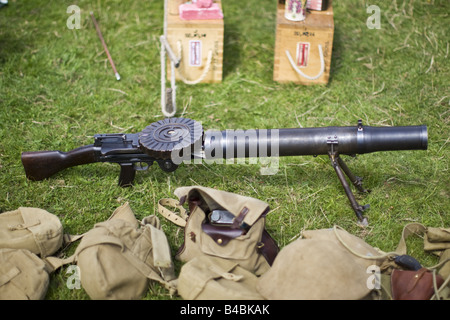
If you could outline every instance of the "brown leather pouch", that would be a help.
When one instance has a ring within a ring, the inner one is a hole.
[[[434,295],[433,273],[424,267],[416,271],[393,269],[391,276],[391,286],[392,298],[395,300],[428,300]],[[436,284],[438,289],[443,284],[444,280],[440,275],[436,274]]]
[[[206,223],[203,223],[201,226],[203,232],[204,232],[210,236],[218,245],[223,246],[228,245],[229,241],[239,236],[243,235],[245,231],[243,229],[228,227],[229,226],[224,227],[216,226]]]

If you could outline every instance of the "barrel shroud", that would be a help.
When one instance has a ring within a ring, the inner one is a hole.
[[[409,126],[383,127],[359,126],[352,126],[342,127],[334,126],[318,128],[263,129],[235,130],[225,130],[221,131],[213,130],[205,131],[203,147],[205,158],[225,158],[258,157],[291,156],[318,155],[329,155],[331,144],[339,154],[352,155],[383,151],[416,150],[426,150],[428,146],[427,125]]]

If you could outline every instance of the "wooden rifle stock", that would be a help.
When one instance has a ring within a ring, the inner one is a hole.
[[[37,181],[45,179],[60,171],[70,167],[97,162],[97,158],[94,145],[83,146],[67,152],[55,151],[45,151],[23,152],[21,156],[22,163],[24,167],[27,178],[34,181]]]

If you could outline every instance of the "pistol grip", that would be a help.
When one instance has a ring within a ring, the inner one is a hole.
[[[135,169],[133,163],[122,163],[120,164],[121,168],[119,178],[119,183],[118,181],[119,186],[124,187],[128,187],[133,185],[133,183],[135,176]]]

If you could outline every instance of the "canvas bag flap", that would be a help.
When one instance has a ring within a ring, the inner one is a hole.
[[[302,233],[302,238],[307,239],[327,240],[339,243],[344,248],[348,250],[349,252],[354,253],[354,259],[358,259],[358,262],[368,267],[376,263],[381,264],[386,258],[386,254],[373,247],[360,238],[337,226],[333,227],[335,228],[312,230],[304,230]]]
[[[0,250],[0,300],[40,300],[44,298],[47,292],[49,281],[49,275],[44,262],[33,253],[28,250],[22,249],[8,249],[4,248]]]
[[[282,248],[275,260],[272,268],[260,277],[257,286],[258,292],[265,298],[271,300],[344,300],[363,299],[370,291],[367,284],[370,274],[367,273],[367,268],[356,262],[353,255],[336,241],[317,239],[298,239]]]
[[[450,249],[450,228],[427,227],[424,236],[424,251],[438,251],[443,250]]]
[[[433,242],[431,243],[449,242],[450,244],[450,228],[427,227],[427,233],[428,241]]]
[[[174,192],[176,196],[180,199],[180,203],[186,201],[193,192],[197,191],[206,202],[208,206],[211,210],[219,208],[225,209],[237,217],[242,217],[241,223],[243,222],[250,226],[251,226],[262,216],[268,213],[269,209],[268,204],[258,199],[253,198],[211,188],[199,186],[190,186],[188,187],[183,187],[177,188]]]
[[[16,210],[7,212],[0,214],[0,248],[26,249],[44,258],[45,257],[51,255],[61,248],[63,241],[63,228],[59,219],[56,215],[52,214],[45,210],[37,208],[21,207]]]
[[[298,239],[284,247],[277,256],[271,269],[261,276],[258,285],[259,292],[267,299],[323,299],[344,300],[364,299],[371,291],[369,283],[372,271],[377,269],[391,254],[381,252],[340,227],[336,226],[329,229],[307,230],[302,232],[302,238]]]
[[[201,256],[193,259],[182,266],[178,281],[178,292],[184,299],[193,300],[260,300],[264,298],[256,291],[257,280],[257,276],[243,268],[237,262],[210,256]]]

